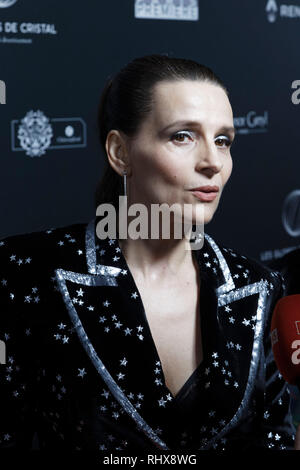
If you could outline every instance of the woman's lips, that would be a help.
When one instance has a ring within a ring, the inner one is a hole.
[[[213,201],[216,197],[218,193],[217,191],[203,192],[204,191],[195,190],[191,190],[192,194],[200,200],[204,202],[209,202]]]

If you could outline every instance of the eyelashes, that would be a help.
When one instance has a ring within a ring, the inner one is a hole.
[[[188,137],[192,138],[193,137],[189,131],[179,131],[171,135],[170,140],[179,142],[184,143],[184,140],[178,140],[178,137],[184,137],[182,138]],[[224,134],[216,138],[215,142],[219,141],[223,143],[228,148],[232,145],[233,141],[230,137]],[[219,146],[222,147],[222,146],[223,145]]]

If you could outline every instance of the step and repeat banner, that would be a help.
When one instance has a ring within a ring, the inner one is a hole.
[[[222,78],[229,90],[237,136],[232,148],[233,171],[213,220],[206,226],[206,232],[223,244],[265,263],[276,259],[300,245],[300,162],[300,73],[299,50],[300,26],[300,0],[101,0],[42,0],[0,0],[0,195],[0,237],[87,221],[95,216],[94,191],[102,173],[103,159],[97,135],[97,107],[105,80],[134,58],[153,53],[168,53],[173,56],[193,59],[210,67]]]

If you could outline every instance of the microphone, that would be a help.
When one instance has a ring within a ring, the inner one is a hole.
[[[274,358],[278,369],[286,382],[292,385],[296,385],[300,391],[300,294],[296,294],[283,297],[277,301],[273,314],[271,322],[271,341]]]

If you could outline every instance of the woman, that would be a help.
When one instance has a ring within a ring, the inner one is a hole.
[[[2,447],[30,447],[34,434],[41,449],[96,449],[102,452],[126,451],[127,456],[137,451],[177,450],[190,452],[205,449],[220,450],[272,448],[288,449],[293,447],[294,431],[290,414],[288,391],[274,364],[270,342],[270,317],[275,304],[284,292],[280,274],[215,242],[209,235],[205,234],[202,249],[187,249],[186,238],[164,237],[141,239],[114,237],[99,239],[103,204],[111,203],[118,212],[119,195],[128,195],[128,207],[138,202],[148,209],[146,221],[151,223],[152,204],[179,204],[171,220],[183,224],[181,209],[187,203],[192,209],[188,223],[188,240],[193,226],[211,221],[232,170],[230,148],[234,137],[233,116],[226,88],[209,68],[192,61],[157,54],[137,59],[126,65],[105,87],[99,109],[100,137],[108,162],[96,199],[98,217],[88,223],[9,238],[2,241],[1,252],[2,283],[1,288],[1,339],[7,344],[7,367],[1,366],[0,382],[5,399],[1,401]],[[214,194],[206,195],[194,188],[212,185]]]

